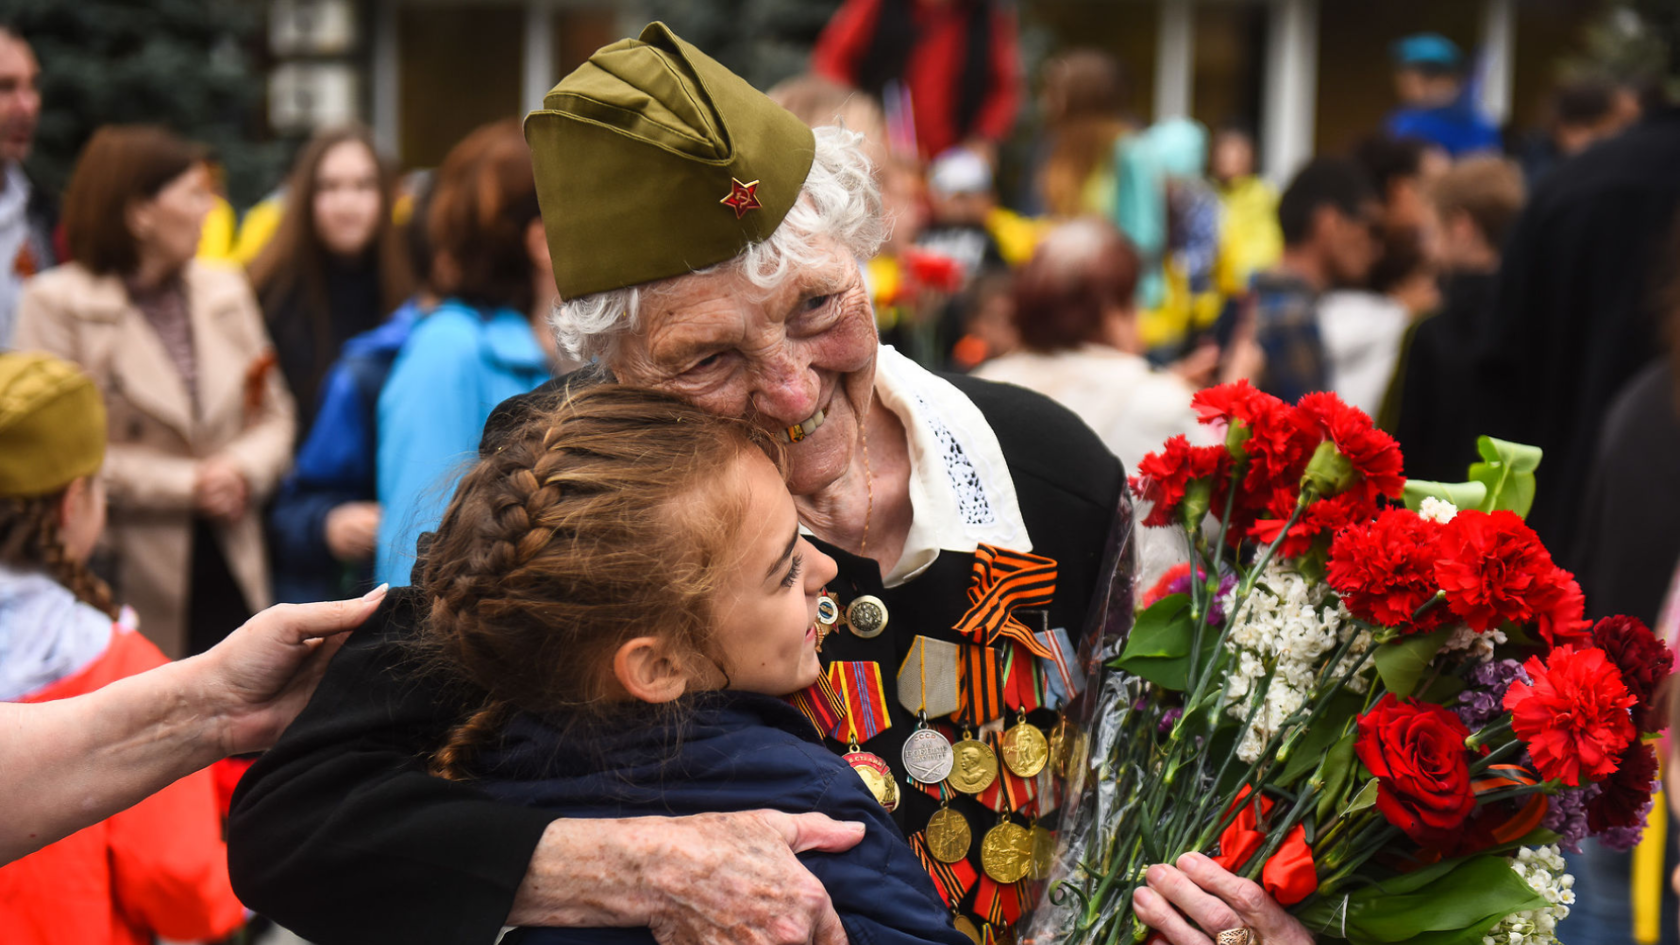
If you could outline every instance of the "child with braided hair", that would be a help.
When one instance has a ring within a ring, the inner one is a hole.
[[[0,702],[44,702],[77,696],[168,662],[161,651],[135,631],[131,610],[115,608],[110,590],[85,564],[105,525],[105,493],[98,476],[105,454],[106,421],[102,398],[92,381],[68,363],[40,353],[0,353]],[[222,939],[244,923],[244,910],[231,888],[212,773],[204,769],[181,779],[140,803],[0,869],[0,941],[12,945],[74,941],[94,945],[142,945],[158,937],[187,941]]]
[[[434,774],[478,781],[491,795],[573,818],[692,814],[775,809],[864,823],[864,839],[845,854],[805,853],[800,858],[825,886],[852,943],[966,944],[907,842],[858,775],[826,748],[814,726],[785,699],[818,679],[816,610],[821,587],[836,574],[835,563],[805,540],[783,478],[781,449],[766,433],[744,422],[714,416],[669,395],[607,383],[567,392],[530,414],[463,479],[420,565],[421,591],[430,611],[422,638],[429,666],[453,679],[475,702],[432,758]],[[505,941],[545,945],[655,942],[647,928],[519,929]]]

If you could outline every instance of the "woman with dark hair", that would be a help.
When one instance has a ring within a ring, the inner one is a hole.
[[[434,256],[431,282],[443,301],[417,324],[397,357],[378,403],[376,472],[380,515],[374,579],[406,585],[418,535],[435,525],[448,499],[447,473],[474,450],[491,409],[507,398],[530,390],[552,377],[558,360],[554,342],[544,324],[556,297],[552,269],[540,214],[530,156],[518,122],[510,119],[478,128],[447,155],[434,182],[425,221]]]
[[[354,125],[318,132],[301,150],[287,184],[286,208],[276,233],[250,267],[250,274],[276,347],[280,368],[299,405],[301,425],[306,430],[317,409],[320,381],[348,338],[377,326],[413,292],[413,280],[402,238],[392,221],[393,173],[380,158],[367,129]]]
[[[891,127],[913,119],[912,141],[896,133],[894,145],[929,160],[961,144],[991,155],[1011,131],[1019,104],[1020,63],[1017,47],[1017,26],[1012,12],[998,0],[848,0],[832,17],[811,54],[811,71],[870,93],[884,103]]]
[[[62,225],[71,261],[31,280],[20,299],[16,347],[47,351],[78,363],[100,387],[109,417],[110,446],[104,472],[109,487],[110,523],[106,536],[116,594],[136,609],[142,632],[172,658],[204,651],[269,603],[270,591],[261,519],[256,511],[289,462],[295,427],[293,400],[278,370],[257,303],[243,274],[194,260],[202,226],[213,200],[203,150],[159,127],[110,125],[97,131],[83,150],[66,192]]]

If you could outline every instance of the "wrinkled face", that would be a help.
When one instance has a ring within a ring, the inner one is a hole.
[[[794,503],[773,463],[758,452],[743,453],[724,477],[721,487],[743,490],[746,512],[738,544],[742,552],[737,566],[721,587],[716,602],[716,620],[711,641],[719,663],[726,669],[731,689],[783,697],[814,684],[820,669],[817,653],[816,607],[820,590],[838,572],[835,562],[800,536]]]
[[[825,418],[803,440],[789,447],[788,487],[794,495],[815,495],[841,477],[851,462],[872,397],[878,343],[873,313],[855,258],[836,240],[818,237],[822,262],[794,273],[777,289],[767,294],[733,271],[682,277],[644,297],[638,329],[621,340],[609,365],[621,383],[667,391],[717,415],[745,418],[776,434],[813,419],[820,410]]]
[[[204,220],[213,206],[214,195],[208,168],[201,163],[195,165],[166,184],[155,197],[136,206],[131,216],[131,228],[144,254],[151,254],[171,267],[182,266],[195,255],[201,237]]]
[[[29,157],[40,113],[41,100],[37,84],[40,70],[30,46],[19,38],[0,30],[0,160],[8,162],[21,161]]]
[[[317,237],[329,252],[342,257],[356,257],[366,250],[376,233],[382,208],[379,171],[375,157],[362,142],[348,139],[328,149],[315,171],[315,190],[312,209]]]

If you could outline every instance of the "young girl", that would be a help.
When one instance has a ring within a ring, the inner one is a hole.
[[[41,702],[76,696],[167,662],[161,652],[118,616],[108,588],[83,564],[104,529],[106,495],[97,474],[104,460],[106,419],[101,397],[91,380],[66,363],[42,354],[0,353],[0,701]],[[0,942],[16,945],[74,942],[86,945],[148,945],[155,936],[182,941],[222,939],[243,924],[244,910],[230,888],[212,775],[202,770],[180,780],[133,807],[0,869]]]
[[[801,859],[826,887],[851,942],[966,944],[907,843],[859,776],[823,746],[814,727],[784,699],[818,678],[816,606],[821,587],[837,573],[834,562],[802,538],[792,499],[783,484],[780,451],[768,435],[744,423],[717,418],[666,394],[597,384],[536,412],[463,480],[423,561],[421,587],[431,609],[425,635],[436,662],[482,695],[482,707],[455,729],[432,761],[445,777],[478,779],[491,794],[569,817],[681,815],[769,808],[866,823],[865,839],[845,854],[801,854]],[[509,940],[529,943],[653,943],[648,929],[527,929]]]

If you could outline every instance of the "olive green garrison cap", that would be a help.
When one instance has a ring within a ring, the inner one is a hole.
[[[640,37],[604,46],[545,95],[543,108],[528,115],[523,128],[531,150],[539,199],[559,294],[567,299],[676,276],[726,261],[772,234],[796,201],[814,158],[814,138],[807,125],[657,21],[645,28]]]

